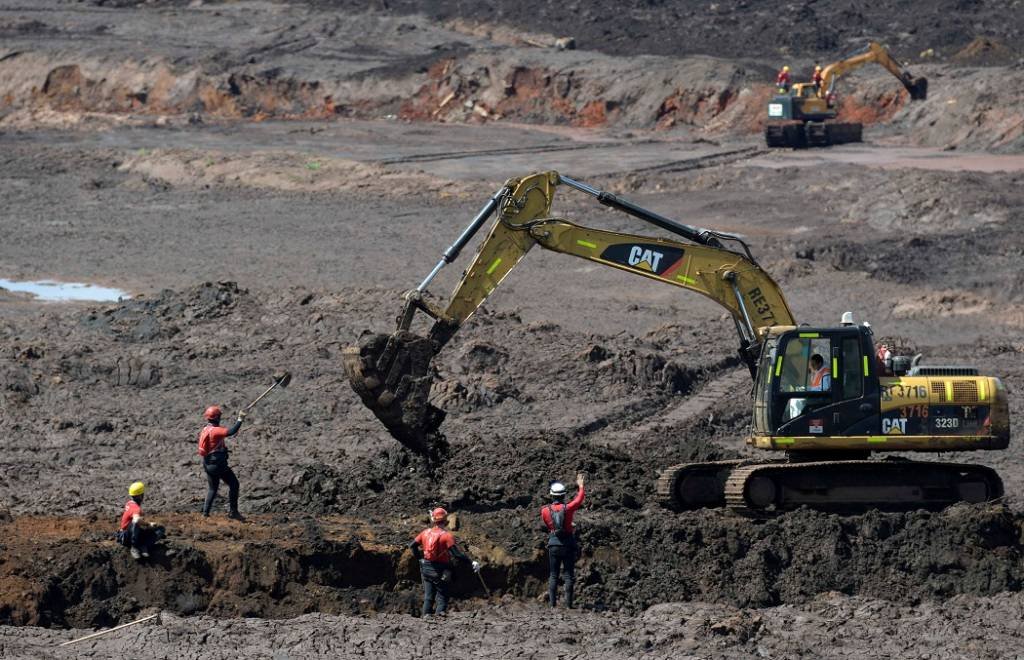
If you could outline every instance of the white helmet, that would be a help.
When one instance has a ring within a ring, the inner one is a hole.
[[[549,495],[556,497],[560,497],[565,496],[566,492],[566,488],[564,484],[560,482],[556,481],[551,483],[549,491]]]

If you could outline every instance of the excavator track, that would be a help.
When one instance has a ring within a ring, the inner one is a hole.
[[[698,463],[682,463],[664,469],[659,476],[656,486],[656,498],[661,505],[676,511],[683,511],[704,508],[716,508],[726,506],[725,487],[726,481],[733,470],[747,461],[740,459]]]
[[[724,486],[725,505],[735,511],[746,514],[761,514],[795,509],[804,505],[817,509],[850,512],[872,509],[887,510],[904,510],[921,508],[937,510],[959,502],[978,503],[998,499],[1004,492],[1002,481],[994,470],[982,465],[899,460],[843,460],[799,463],[750,464],[737,466],[729,475]]]
[[[812,147],[822,147],[841,144],[861,142],[863,134],[863,127],[861,123],[821,122],[807,122],[805,123],[775,124],[768,124],[765,129],[765,138],[767,147],[801,149]]]

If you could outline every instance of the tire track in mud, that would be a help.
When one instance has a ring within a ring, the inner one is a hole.
[[[548,153],[555,152],[614,148],[622,146],[620,142],[601,142],[560,145],[546,145],[465,151],[442,152],[423,154],[416,154],[378,160],[371,162],[381,165],[389,165],[450,160],[457,160],[469,158],[518,154]],[[629,142],[631,146],[636,145],[658,143],[656,139]]]
[[[770,153],[769,149],[762,147],[747,147],[738,149],[715,153],[696,157],[677,160],[657,165],[614,172],[601,175],[610,179],[640,174],[662,174],[683,172],[731,164],[755,158]]]
[[[702,415],[712,407],[733,396],[749,378],[747,370],[735,368],[737,362],[733,357],[721,362],[707,366],[702,381],[681,395],[683,401],[677,402],[677,396],[666,400],[662,397],[651,397],[646,404],[626,406],[608,415],[596,419],[590,423],[577,426],[573,431],[583,437],[593,434],[598,434],[590,440],[601,446],[621,446],[631,442],[632,438],[655,432],[659,428],[678,427]],[[598,433],[607,428],[620,429],[626,425],[631,433],[627,436],[617,434],[611,438]]]
[[[710,381],[694,394],[689,395],[677,406],[668,410],[664,415],[650,420],[637,428],[637,432],[651,430],[657,425],[679,425],[704,414],[715,405],[738,394],[746,394],[749,390],[749,372],[741,367],[730,371],[726,369],[724,374]]]

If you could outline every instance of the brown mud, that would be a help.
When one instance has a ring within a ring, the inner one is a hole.
[[[403,2],[352,10],[344,3],[39,3],[0,10],[0,201],[5,209],[0,278],[98,282],[131,292],[123,302],[42,303],[0,290],[0,655],[61,658],[53,644],[160,609],[161,622],[79,647],[98,656],[208,657],[421,656],[426,652],[478,655],[657,657],[1008,657],[1021,644],[1024,460],[1015,432],[1009,450],[937,456],[996,467],[1007,486],[1004,501],[984,506],[849,516],[801,510],[758,521],[715,511],[674,514],[655,505],[653,485],[660,468],[680,462],[748,456],[749,382],[738,363],[732,325],[711,302],[551,253],[532,252],[433,361],[439,377],[428,402],[444,410],[447,460],[428,462],[395,441],[346,383],[342,350],[394,326],[406,290],[417,284],[501,181],[533,170],[558,169],[688,223],[743,233],[801,321],[831,324],[849,309],[884,337],[924,352],[928,363],[967,363],[1004,379],[1014,420],[1024,416],[1024,318],[1021,79],[1015,12],[991,3],[956,3],[942,27],[933,21],[903,30],[905,3],[851,14],[834,2],[819,2],[782,12],[724,3],[701,9],[691,40],[660,38],[698,9],[650,2],[599,22],[600,3],[572,8],[574,32],[545,3],[521,14],[436,2],[429,15],[405,14]],[[769,77],[785,53],[800,67],[867,34],[882,37],[931,81],[929,101],[913,105],[878,71],[851,76],[843,112],[869,122],[868,143],[815,154],[765,152],[758,133]],[[458,537],[481,559],[492,599],[464,568],[455,583],[456,611],[448,621],[426,623],[417,618],[418,572],[405,546],[438,503],[458,513]],[[545,588],[544,540],[536,518],[549,479],[569,479],[586,471],[588,498],[580,517],[579,612],[553,614],[539,607]],[[267,387],[280,368],[292,371],[292,384],[262,401],[230,444],[247,523],[198,516],[206,485],[194,452],[200,411],[212,402],[234,412]],[[128,482],[147,482],[146,512],[171,533],[149,563],[135,564],[111,537]],[[555,214],[603,228],[658,233],[561,189]],[[465,262],[445,269],[429,290],[443,299]],[[577,50],[551,48],[560,36],[575,36]]]

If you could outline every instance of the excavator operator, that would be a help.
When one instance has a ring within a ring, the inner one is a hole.
[[[825,365],[823,357],[818,354],[813,354],[809,362],[808,369],[812,376],[811,382],[808,387],[808,391],[826,391],[830,390],[831,384],[831,378],[828,367]]]

